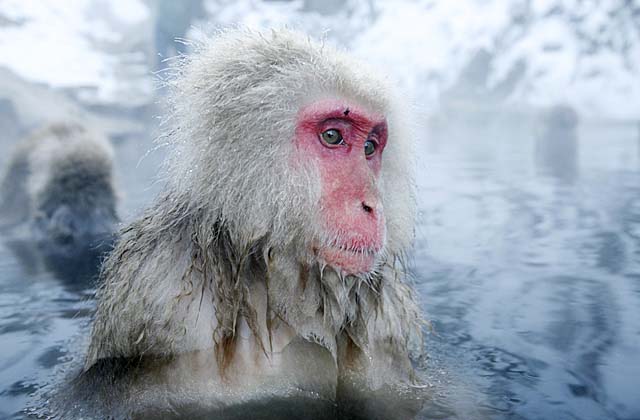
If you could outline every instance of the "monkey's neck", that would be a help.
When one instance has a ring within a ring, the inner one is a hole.
[[[228,348],[230,340],[238,336],[239,321],[241,317],[266,353],[271,349],[274,331],[280,327],[295,331],[295,334],[325,347],[337,358],[337,337],[344,332],[352,336],[357,345],[366,345],[366,318],[374,312],[379,305],[381,294],[372,285],[380,285],[383,279],[375,277],[365,279],[354,276],[343,276],[329,267],[321,268],[319,264],[311,264],[300,262],[293,244],[276,249],[268,245],[269,241],[265,239],[239,246],[232,241],[233,236],[221,222],[214,223],[214,235],[204,243],[200,240],[205,236],[197,228],[192,231],[192,268],[196,267],[203,277],[203,282],[213,290],[213,303],[217,322],[214,340],[218,349]]]
[[[222,371],[229,365],[243,366],[249,363],[257,363],[256,367],[269,365],[268,361],[298,338],[318,345],[328,350],[339,370],[346,366],[361,366],[356,369],[365,372],[381,372],[389,370],[388,375],[411,372],[408,355],[408,343],[412,335],[419,339],[419,313],[408,288],[400,280],[401,274],[388,265],[383,265],[379,273],[372,277],[343,276],[331,268],[300,261],[293,245],[271,248],[267,239],[256,241],[247,247],[231,243],[232,234],[217,224],[215,239],[203,245],[194,241],[192,254],[203,280],[203,291],[211,289],[212,293],[200,299],[206,301],[211,297],[216,326],[212,334],[218,366]],[[247,355],[237,355],[250,347],[255,354],[248,362]],[[380,381],[384,375],[375,374],[370,376]]]

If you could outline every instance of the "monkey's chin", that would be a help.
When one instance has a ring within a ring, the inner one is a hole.
[[[324,263],[349,275],[369,274],[375,268],[377,257],[375,252],[359,250],[350,250],[338,247],[323,247],[318,250],[318,256]]]

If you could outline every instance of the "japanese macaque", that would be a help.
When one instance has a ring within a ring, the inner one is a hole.
[[[113,151],[107,140],[77,123],[55,123],[37,131],[18,144],[9,162],[7,171],[0,185],[0,224],[4,230],[11,232],[10,246],[21,248],[19,254],[27,258],[26,264],[34,264],[36,256],[44,262],[45,266],[57,272],[61,271],[72,276],[96,273],[101,256],[108,247],[118,219],[116,213],[116,195],[112,177]],[[25,253],[28,248],[34,252]]]
[[[347,411],[351,407],[367,418],[385,417],[384,411],[363,402],[369,394],[373,403],[391,409],[398,400],[395,396],[385,402],[372,396],[391,386],[410,386],[414,378],[409,353],[421,347],[421,317],[406,278],[404,259],[412,240],[415,208],[411,168],[412,144],[386,82],[373,76],[365,65],[293,31],[281,30],[264,33],[233,29],[203,43],[193,56],[178,64],[166,139],[170,149],[165,190],[141,218],[124,229],[117,245],[103,267],[103,279],[84,372],[76,382],[82,390],[96,389],[86,384],[99,382],[103,397],[90,390],[85,397],[125,416],[195,416],[218,410],[218,418],[230,416],[234,406],[281,398],[305,398]],[[396,419],[409,416],[397,407],[388,416]]]

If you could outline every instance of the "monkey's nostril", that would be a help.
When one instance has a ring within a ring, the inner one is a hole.
[[[373,209],[369,206],[363,202],[362,205],[363,210],[367,213],[372,213],[373,211]]]

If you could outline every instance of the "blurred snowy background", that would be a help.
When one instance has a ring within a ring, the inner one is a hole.
[[[544,107],[560,103],[570,105],[587,119],[639,119],[640,112],[640,4],[633,0],[392,0],[296,0],[290,1],[228,0],[76,0],[67,2],[38,0],[1,0],[0,5],[0,95],[3,113],[15,113],[26,126],[35,118],[26,103],[15,97],[17,79],[48,88],[48,95],[64,95],[71,103],[94,109],[110,107],[137,109],[153,102],[155,94],[153,72],[163,67],[162,59],[187,50],[186,46],[174,42],[175,38],[197,38],[199,29],[207,33],[219,27],[237,24],[258,27],[288,25],[347,48],[365,60],[379,65],[415,98],[416,104],[427,111],[449,108],[464,110],[485,109],[526,113],[531,107]]]
[[[426,409],[426,418],[591,419],[640,419],[640,224],[640,0],[68,0],[0,0],[0,167],[17,139],[46,121],[76,118],[106,131],[116,147],[116,175],[124,192],[121,213],[125,222],[150,202],[159,185],[153,183],[162,152],[147,154],[157,130],[164,91],[156,87],[169,58],[190,51],[187,43],[175,39],[195,39],[216,29],[239,24],[252,27],[290,26],[339,46],[372,63],[397,82],[412,105],[419,156],[420,221],[415,259],[416,286],[435,332],[427,338],[426,381],[433,386],[434,401]],[[35,275],[7,250],[0,248],[0,419],[20,411],[31,393],[43,386],[56,365],[81,354],[72,339],[85,331],[92,308],[91,293],[72,291],[47,273]]]

